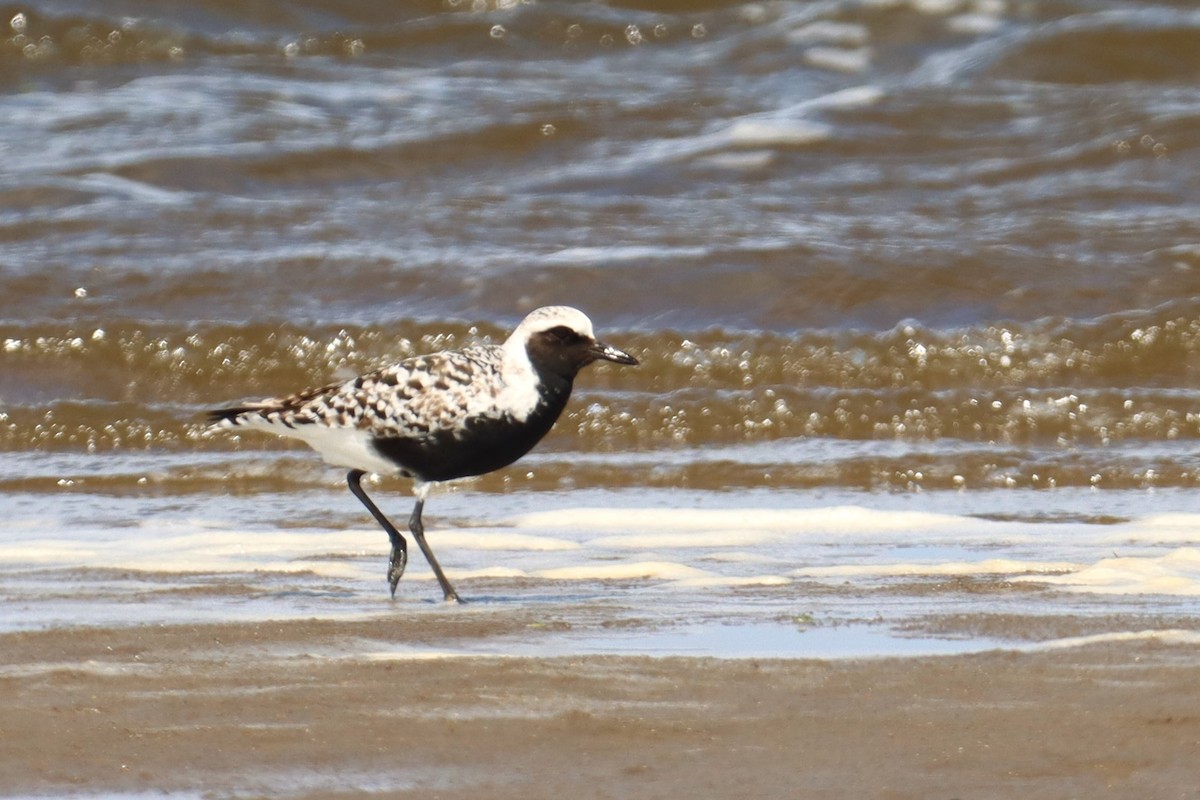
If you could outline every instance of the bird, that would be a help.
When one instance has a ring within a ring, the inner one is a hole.
[[[446,602],[463,603],[426,541],[422,515],[432,485],[503,469],[529,452],[550,430],[566,406],[579,370],[598,360],[636,366],[640,361],[625,351],[597,341],[591,320],[579,309],[562,305],[541,307],[529,313],[502,344],[480,344],[408,358],[347,380],[304,390],[288,396],[240,403],[206,412],[212,430],[260,430],[305,442],[331,465],[347,469],[347,487],[388,535],[391,545],[387,576],[393,600],[408,561],[407,540],[361,487],[361,479],[369,473],[410,478],[416,502],[407,526],[436,576]]]

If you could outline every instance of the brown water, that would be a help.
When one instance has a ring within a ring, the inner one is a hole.
[[[0,69],[0,506],[32,531],[45,508],[67,509],[44,526],[66,531],[102,506],[110,528],[179,518],[287,524],[359,525],[360,510],[339,493],[339,476],[283,442],[206,434],[198,413],[236,399],[284,393],[420,352],[502,337],[533,306],[565,302],[585,309],[604,338],[639,355],[639,369],[595,368],[582,378],[568,413],[528,464],[472,483],[483,494],[523,493],[510,511],[601,496],[631,506],[716,503],[846,503],[872,508],[925,489],[934,509],[992,518],[1114,520],[1192,508],[1189,490],[1200,484],[1200,181],[1200,14],[1191,2],[949,0],[793,2],[516,3],[493,0],[404,3],[46,2],[4,6]],[[473,522],[490,517],[496,505],[454,506]]]

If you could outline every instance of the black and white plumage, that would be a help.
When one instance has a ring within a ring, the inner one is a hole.
[[[549,306],[531,312],[502,345],[481,345],[410,358],[348,381],[303,391],[288,397],[251,402],[210,412],[209,421],[222,428],[260,430],[302,440],[331,464],[349,469],[348,486],[389,535],[392,545],[388,576],[393,597],[407,562],[407,541],[363,491],[360,480],[367,472],[412,477],[417,501],[408,526],[438,579],[447,601],[460,601],[425,540],[421,516],[430,484],[487,473],[515,462],[545,436],[564,409],[578,371],[595,360],[637,365],[634,356],[597,341],[590,320],[579,310],[564,306]]]

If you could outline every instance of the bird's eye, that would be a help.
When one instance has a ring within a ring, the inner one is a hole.
[[[565,344],[576,342],[583,338],[577,332],[566,326],[557,326],[550,329],[546,332],[550,337],[558,343]]]

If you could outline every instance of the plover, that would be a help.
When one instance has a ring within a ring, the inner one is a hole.
[[[412,478],[416,504],[407,524],[439,582],[446,601],[461,601],[426,542],[421,515],[431,484],[487,473],[514,463],[546,435],[564,409],[579,369],[599,359],[633,366],[639,362],[628,353],[597,341],[589,318],[578,309],[552,305],[530,312],[502,345],[479,345],[410,358],[347,381],[303,391],[287,397],[250,402],[209,412],[208,420],[219,428],[260,430],[302,440],[331,464],[349,469],[348,487],[389,535],[392,546],[387,577],[393,598],[407,562],[407,541],[362,489],[361,478],[370,472]]]

